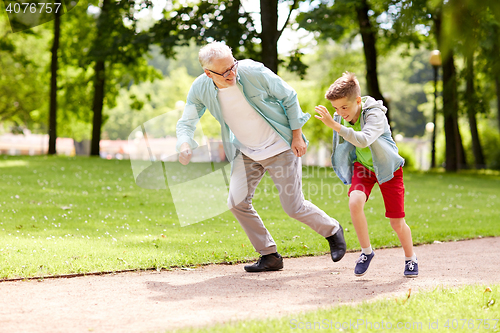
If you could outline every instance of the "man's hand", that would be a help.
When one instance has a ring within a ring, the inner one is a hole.
[[[186,142],[182,144],[180,148],[179,161],[181,164],[186,165],[190,162],[192,155],[192,151],[188,143]]]
[[[327,126],[333,129],[338,132],[340,131],[340,124],[334,121],[332,117],[326,107],[321,105],[319,105],[315,107],[315,111],[320,114],[314,117],[320,120]]]
[[[302,136],[302,132],[301,129],[297,129],[292,131],[293,132],[293,136],[291,146],[291,148],[293,152],[297,157],[301,157],[305,154],[307,150],[307,146]]]

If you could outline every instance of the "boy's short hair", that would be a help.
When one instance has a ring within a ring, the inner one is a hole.
[[[352,99],[357,97],[361,95],[361,90],[357,79],[354,73],[344,72],[342,76],[335,81],[329,88],[325,95],[326,99],[332,101],[347,97],[348,99]]]
[[[223,43],[215,41],[208,44],[201,48],[199,52],[199,61],[201,65],[204,69],[210,66],[213,60],[228,57],[232,57],[232,52],[230,47]]]

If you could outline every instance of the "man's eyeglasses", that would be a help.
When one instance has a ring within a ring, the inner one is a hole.
[[[223,73],[221,74],[208,69],[206,69],[212,73],[219,75],[225,78],[229,76],[231,72],[231,71],[236,72],[238,65],[238,61],[234,60],[235,61],[233,66],[229,69]]]

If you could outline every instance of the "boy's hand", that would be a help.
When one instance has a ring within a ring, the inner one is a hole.
[[[321,105],[319,105],[315,107],[315,111],[320,114],[314,117],[320,120],[327,126],[337,131],[337,132],[340,131],[340,124],[334,121],[332,117],[326,107]]]

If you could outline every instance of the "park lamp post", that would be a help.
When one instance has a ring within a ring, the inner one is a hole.
[[[432,129],[432,138],[431,161],[431,169],[436,167],[436,153],[435,149],[436,143],[436,127],[437,105],[436,101],[437,99],[437,88],[438,70],[442,63],[441,58],[441,54],[439,50],[433,50],[430,55],[429,62],[433,66],[434,72],[434,101],[433,118],[432,122],[434,125]]]

